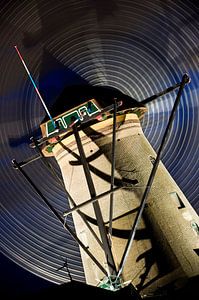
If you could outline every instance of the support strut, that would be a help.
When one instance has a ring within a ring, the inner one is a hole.
[[[132,246],[136,231],[144,209],[153,181],[159,164],[163,149],[166,143],[168,136],[168,134],[171,128],[174,118],[178,104],[179,104],[181,95],[184,87],[187,82],[189,82],[189,78],[187,74],[185,74],[182,79],[179,89],[170,117],[160,146],[151,172],[143,195],[142,198],[140,206],[130,233],[130,234],[120,265],[120,267],[117,274],[117,278],[119,278],[123,270],[124,266],[129,254],[130,250]]]

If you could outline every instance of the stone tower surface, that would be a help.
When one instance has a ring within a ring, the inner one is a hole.
[[[60,126],[68,128],[67,134],[56,136],[54,131],[52,137],[42,150],[45,157],[54,156],[60,168],[66,189],[74,201],[69,200],[76,232],[79,238],[100,263],[107,272],[108,277],[112,275],[109,265],[109,261],[104,250],[103,234],[105,233],[105,244],[107,240],[116,271],[118,271],[135,218],[156,157],[156,153],[144,135],[140,123],[140,119],[146,110],[145,106],[125,110],[117,110],[116,123],[114,181],[115,192],[110,194],[111,173],[112,167],[113,141],[112,137],[114,118],[113,113],[109,112],[103,115],[102,109],[96,101],[92,98],[93,112],[89,114],[90,104],[85,103],[57,117]],[[151,292],[168,284],[179,286],[189,278],[199,275],[199,259],[196,251],[199,247],[199,217],[165,167],[162,162],[160,162],[131,248],[120,279],[123,285],[132,283],[134,287],[144,292]],[[105,275],[80,246],[81,255],[85,273],[86,281],[89,285],[103,286]],[[72,129],[67,122],[73,119],[76,111],[81,121],[89,115],[89,117],[96,116],[95,121],[86,123],[78,128],[78,136],[83,149],[86,161],[95,194],[92,195],[89,185],[88,179],[85,175],[85,166],[82,161],[77,139]],[[41,125],[43,137],[51,135],[49,121]],[[109,233],[110,218],[110,195],[113,195],[113,206],[112,229]],[[101,235],[96,210],[101,215],[103,222],[100,227],[105,230]],[[75,206],[81,206],[78,210],[73,208],[75,202]],[[96,235],[96,239],[91,231],[88,224]],[[96,200],[92,203],[87,200]],[[84,206],[85,201],[90,203]]]

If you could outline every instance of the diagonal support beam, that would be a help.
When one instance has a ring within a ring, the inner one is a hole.
[[[168,136],[168,134],[171,128],[174,118],[178,104],[179,104],[181,95],[184,87],[187,82],[189,82],[189,78],[187,74],[185,74],[182,79],[176,99],[166,128],[161,144],[157,153],[156,159],[153,165],[153,167],[149,177],[148,182],[145,189],[138,212],[134,221],[132,228],[123,256],[121,260],[120,267],[117,274],[117,278],[119,278],[122,272],[129,254],[130,250],[132,246],[136,231],[144,209],[153,181],[159,164],[163,149],[166,143]]]
[[[73,212],[83,208],[84,207],[99,200],[100,199],[104,198],[105,196],[110,195],[110,194],[115,192],[120,189],[124,187],[116,187],[112,189],[100,194],[95,197],[77,205],[69,210],[65,212],[64,212],[63,216],[65,217]],[[109,224],[109,221],[108,222]]]
[[[27,159],[23,161],[19,162],[20,167],[24,167],[29,164],[39,159],[41,159],[41,156],[39,155],[35,155],[31,157],[30,157]]]
[[[180,83],[176,83],[176,84],[152,96],[141,101],[141,103],[145,105],[145,104],[149,104],[148,103],[153,101],[162,96],[166,95],[166,94],[171,92],[180,87],[181,83],[180,81]],[[187,75],[187,78],[185,80],[185,84],[188,84],[190,81],[190,79]]]
[[[79,245],[87,254],[91,259],[107,277],[107,272],[104,268],[95,257],[88,249],[71,229],[64,221],[64,220],[49,202],[46,198],[27,174],[20,166],[15,159],[12,160],[13,166],[14,168],[19,170],[20,172],[29,183],[35,191],[41,198],[52,212],[56,217],[62,224],[63,226],[77,242]]]
[[[59,183],[64,189],[67,197],[74,207],[75,209],[77,206],[75,202],[69,192],[67,191],[65,186],[63,182],[56,172],[55,171],[52,165],[48,162],[46,157],[44,155],[36,139],[33,138],[35,137],[31,137],[31,140],[39,154],[44,163],[52,174],[57,179]],[[87,220],[85,215],[80,211],[77,209],[76,209],[78,214],[79,214],[82,219],[87,227],[102,249],[103,249],[103,247],[102,243],[93,229]]]
[[[116,274],[116,268],[114,260],[111,249],[110,248],[108,239],[100,207],[98,201],[97,201],[93,203],[93,206],[96,218],[98,224],[99,230],[103,245],[106,259],[107,259],[107,263],[109,271],[111,275]],[[76,141],[79,153],[83,167],[86,178],[87,183],[91,198],[91,199],[95,197],[96,197],[96,193],[93,181],[91,175],[88,163],[87,162],[83,147],[81,141],[78,130],[76,124],[73,127],[73,131]]]

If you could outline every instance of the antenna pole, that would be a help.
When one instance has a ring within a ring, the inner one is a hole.
[[[22,56],[16,45],[14,47],[24,67],[32,83],[39,98],[40,99],[43,106],[45,110],[53,124],[56,129],[56,125],[46,105],[37,87],[35,82],[32,77],[29,70],[28,69]]]

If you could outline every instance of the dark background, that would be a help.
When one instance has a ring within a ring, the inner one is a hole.
[[[22,296],[27,294],[29,295],[34,293],[38,293],[45,290],[46,291],[52,287],[55,287],[56,285],[31,273],[28,271],[19,266],[14,262],[9,259],[4,255],[0,253],[0,281],[1,295],[5,295],[4,296],[4,298],[1,296],[1,299],[11,299],[13,297],[17,297]]]

